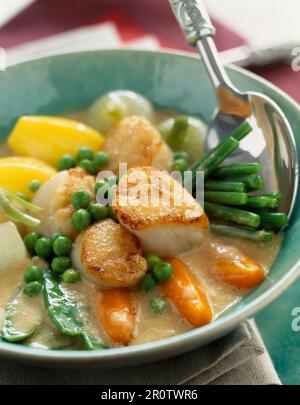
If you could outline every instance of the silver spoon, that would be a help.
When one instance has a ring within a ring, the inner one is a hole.
[[[280,203],[279,210],[286,213],[290,216],[294,207],[298,185],[298,162],[295,142],[292,130],[288,121],[281,109],[268,97],[260,93],[239,91],[232,83],[226,71],[220,62],[218,52],[213,39],[215,31],[202,0],[169,0],[170,5],[185,36],[188,43],[192,46],[197,47],[216,92],[218,107],[209,126],[206,141],[206,146],[209,150],[227,137],[247,119],[255,130],[241,142],[239,151],[232,157],[231,161],[258,162],[262,164],[265,183],[264,192],[280,191],[283,197]]]

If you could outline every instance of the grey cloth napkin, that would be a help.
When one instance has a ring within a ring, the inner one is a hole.
[[[181,356],[147,365],[109,370],[94,370],[89,371],[69,370],[49,370],[44,368],[17,364],[3,359],[0,363],[0,385],[8,384],[59,385],[63,384],[72,385],[98,385],[139,384],[143,385],[160,384],[173,384],[177,385],[186,384],[204,385],[209,384],[233,385],[244,384],[248,385],[265,384],[281,384],[255,325],[253,320],[240,325],[237,329],[226,336],[201,348]]]

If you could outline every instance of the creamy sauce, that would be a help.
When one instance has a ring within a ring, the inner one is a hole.
[[[253,242],[213,236],[200,246],[179,256],[199,281],[208,298],[213,310],[214,320],[225,310],[241,299],[249,291],[244,289],[238,289],[219,280],[215,277],[213,270],[217,252],[211,248],[211,242],[217,246],[231,246],[239,248],[243,253],[256,260],[264,269],[267,274],[276,258],[282,242],[282,234],[274,235],[273,240],[265,245]],[[154,292],[146,294],[137,289],[132,291],[136,306],[137,320],[134,338],[130,344],[134,345],[158,340],[186,332],[192,328],[169,302],[166,311],[159,315],[149,311],[149,301],[153,298],[164,294],[157,288]],[[19,328],[27,329],[32,323],[39,323],[39,330],[25,343],[34,347],[53,349],[80,348],[75,340],[67,336],[62,336],[57,330],[49,318],[44,306],[42,295],[30,298],[23,296],[20,303],[22,310],[16,317],[16,323]],[[99,324],[95,304],[96,291],[94,285],[82,280],[73,285],[62,285],[63,290],[76,301],[80,303],[80,314],[89,331],[96,337],[103,339],[110,346],[116,346],[106,335]],[[30,258],[23,262],[19,263],[7,271],[0,274],[0,328],[3,321],[5,309],[13,296],[18,286],[23,286],[23,275],[26,268],[30,263]],[[84,112],[68,114],[68,117],[85,122]],[[157,114],[157,123],[171,115],[163,112]],[[0,147],[0,156],[11,155],[7,147]]]
[[[239,289],[222,282],[215,277],[212,271],[216,254],[208,242],[190,251],[178,256],[189,268],[199,281],[208,298],[213,309],[215,319],[226,309],[241,299],[249,291],[245,289]],[[165,312],[159,315],[149,311],[149,300],[162,294],[158,288],[153,292],[146,294],[136,289],[132,293],[135,301],[137,316],[137,323],[134,338],[130,344],[134,345],[158,340],[186,332],[192,328],[177,312],[170,302]],[[23,309],[17,318],[17,325],[22,329],[26,329],[33,321],[41,324],[35,335],[26,342],[33,347],[57,349],[76,348],[73,340],[66,336],[61,336],[51,322],[44,308],[42,296],[32,298],[24,297],[21,304]],[[81,320],[87,325],[88,329],[94,336],[102,339],[110,346],[117,346],[106,335],[99,324],[96,313],[95,302],[96,291],[94,286],[84,280],[72,285],[63,285],[64,290],[76,301],[80,303]],[[282,240],[282,234],[274,235],[273,241],[266,244],[261,244],[253,242],[236,240],[222,237],[213,237],[213,243],[217,245],[234,246],[250,257],[255,259],[265,270],[267,274],[279,251]],[[0,317],[4,315],[4,311],[17,287],[22,284],[24,270],[31,261],[27,260],[4,273],[0,274]]]

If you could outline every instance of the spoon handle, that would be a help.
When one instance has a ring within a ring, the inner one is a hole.
[[[215,29],[211,22],[210,18],[208,14],[205,6],[202,0],[169,0],[170,5],[173,11],[183,33],[188,43],[192,46],[196,46],[197,42],[203,38],[213,36],[215,33]]]
[[[234,98],[245,100],[247,96],[236,89],[229,78],[220,60],[218,53],[213,37],[215,33],[215,29],[212,24],[203,1],[201,0],[168,0],[181,29],[188,43],[192,46],[197,47],[202,58],[207,71],[216,90],[223,88],[233,95]]]

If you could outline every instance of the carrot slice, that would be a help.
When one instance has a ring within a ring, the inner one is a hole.
[[[199,282],[193,275],[182,261],[176,258],[166,259],[173,267],[173,276],[169,281],[161,283],[161,287],[164,293],[173,303],[177,309],[193,327],[199,327],[209,323],[212,319],[212,310]]]
[[[114,288],[112,289],[102,290],[98,297],[97,296],[96,307],[100,322],[108,336],[115,342],[125,345],[129,344],[133,337],[135,327],[136,313],[134,304],[129,290],[120,288]]]
[[[263,268],[257,263],[253,260],[247,256],[240,252],[238,254],[232,257],[221,257],[216,260],[216,266],[215,271],[218,278],[224,282],[235,286],[241,288],[252,288],[258,285],[265,277],[265,272]]]

